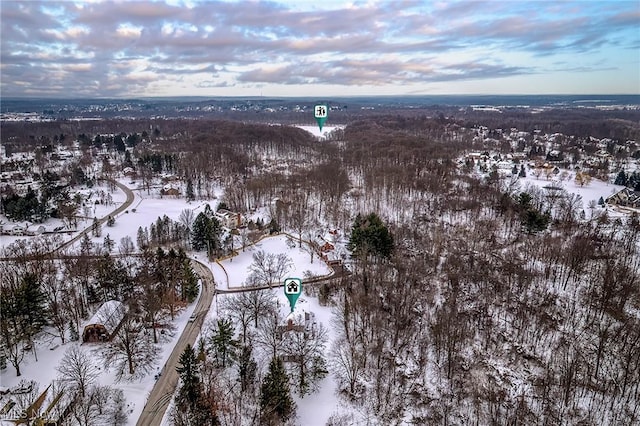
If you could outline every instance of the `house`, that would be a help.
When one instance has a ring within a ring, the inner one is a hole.
[[[328,252],[334,250],[335,246],[328,242],[327,242],[320,247],[320,251],[324,253],[324,252]]]
[[[21,236],[25,235],[26,231],[26,226],[18,224],[17,224],[12,227],[6,228],[5,227],[7,233],[10,235],[17,236]]]
[[[173,186],[175,185],[167,184],[160,190],[161,195],[174,196],[178,196],[180,195],[180,191],[177,187]]]
[[[46,230],[45,226],[36,224],[33,224],[26,228],[26,234],[31,236],[35,236],[43,234]]]
[[[305,312],[302,314],[298,314],[289,318],[286,325],[281,325],[277,327],[277,333],[281,341],[294,338],[294,334],[302,334],[305,340],[315,338],[316,334],[318,331],[318,324],[315,317],[315,314],[311,312]],[[283,362],[299,362],[300,360],[296,355],[279,355]]]
[[[243,225],[244,220],[240,213],[231,212],[227,210],[223,209],[219,209],[215,214],[216,219],[220,222],[222,226],[231,229],[235,229]]]
[[[111,300],[104,303],[91,318],[88,323],[84,328],[83,335],[83,342],[98,342],[109,341],[115,335],[126,315],[127,311],[126,306],[121,302],[115,300]]]
[[[625,188],[620,191],[607,198],[606,202],[610,204],[631,207],[636,208],[640,208],[640,191],[634,191],[629,188]]]

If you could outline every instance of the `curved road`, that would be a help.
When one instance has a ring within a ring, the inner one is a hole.
[[[165,413],[177,387],[178,379],[178,374],[176,370],[180,356],[187,344],[193,346],[200,331],[204,320],[216,293],[224,294],[263,290],[281,287],[281,285],[252,287],[235,287],[228,290],[216,289],[212,272],[207,266],[191,258],[193,268],[202,277],[202,292],[194,310],[195,320],[188,323],[161,371],[161,375],[154,385],[136,426],[160,426]],[[305,283],[318,283],[350,274],[342,268],[337,272],[333,267],[335,273],[330,276],[319,278]]]
[[[194,310],[195,320],[187,323],[183,332],[161,371],[161,375],[155,384],[148,398],[142,413],[136,425],[141,426],[160,425],[168,405],[172,398],[178,381],[178,374],[175,368],[178,364],[180,356],[188,344],[193,346],[200,332],[203,322],[215,295],[215,286],[212,272],[203,264],[192,259],[192,266],[201,277],[202,289],[199,299]]]
[[[97,221],[101,225],[107,221],[109,216],[115,216],[125,211],[133,203],[134,199],[134,193],[126,186],[114,180],[106,179],[110,181],[120,188],[127,196],[126,200],[123,204],[108,215]],[[77,241],[86,234],[91,231],[92,226],[89,226],[79,233],[74,237],[70,240],[60,245],[55,251],[61,251],[66,248],[70,246]]]

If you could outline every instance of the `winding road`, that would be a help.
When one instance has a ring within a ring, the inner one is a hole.
[[[108,215],[98,220],[99,225],[105,224],[109,217],[110,216],[114,217],[117,215],[127,210],[134,200],[134,193],[126,186],[121,183],[114,180],[109,180],[113,183],[118,187],[125,193],[127,198],[123,204]],[[77,241],[83,236],[91,231],[92,227],[93,226],[89,226],[79,233],[74,237],[68,241],[60,245],[55,251],[59,252],[69,247]]]
[[[204,320],[216,294],[238,293],[276,288],[283,285],[248,287],[230,287],[226,289],[216,289],[213,274],[208,266],[191,258],[191,263],[194,270],[201,278],[201,292],[193,312],[194,320],[188,322],[161,371],[160,375],[149,395],[146,403],[136,425],[141,426],[160,426],[163,418],[176,389],[179,377],[176,369],[180,356],[187,345],[194,345],[203,325]],[[128,209],[134,201],[134,193],[122,183],[112,180],[112,182],[126,194],[126,200],[117,209],[97,221],[100,225],[104,224],[110,216],[114,217]],[[61,245],[51,253],[56,258],[68,257],[60,254],[65,249],[71,246],[86,234],[90,232],[93,226],[89,226]],[[313,284],[336,278],[342,275],[348,275],[348,271],[342,268],[338,270],[330,265],[334,272],[328,277],[321,277],[306,281],[305,284]],[[1,260],[11,260],[14,258],[2,258]]]

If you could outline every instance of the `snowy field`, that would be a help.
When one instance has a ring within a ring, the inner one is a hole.
[[[291,259],[292,265],[288,272],[287,276],[300,278],[304,279],[307,276],[324,276],[330,274],[332,271],[316,254],[311,264],[311,256],[308,251],[299,248],[298,242],[284,234],[281,234],[276,236],[264,238],[254,245],[246,248],[244,252],[240,249],[238,256],[221,261],[220,264],[226,273],[223,277],[213,268],[217,284],[221,286],[220,288],[227,288],[231,289],[245,286],[247,278],[250,272],[249,269],[253,261],[253,254],[259,251],[276,254],[284,253]],[[226,286],[223,280],[228,280]],[[222,280],[217,280],[219,276]]]
[[[601,196],[604,199],[623,189],[623,186],[616,185],[596,179],[592,179],[588,185],[581,186],[575,183],[575,173],[570,173],[564,181],[557,178],[553,178],[549,180],[542,176],[538,178],[529,173],[525,178],[518,178],[522,189],[529,185],[534,185],[543,188],[550,185],[561,187],[569,193],[580,195],[582,197],[583,207],[586,211],[590,202],[595,200],[596,204]]]

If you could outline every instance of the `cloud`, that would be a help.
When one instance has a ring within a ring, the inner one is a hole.
[[[613,62],[615,49],[636,49],[640,42],[637,28],[640,23],[640,11],[634,2],[618,2],[614,9],[598,2],[563,2],[559,3],[475,1],[433,3],[384,1],[312,8],[308,4],[294,5],[259,1],[245,2],[205,1],[184,5],[159,1],[35,2],[4,2],[0,11],[1,94],[15,96],[35,93],[67,95],[75,92],[97,96],[142,96],[154,83],[189,76],[194,88],[242,87],[260,84],[311,84],[372,86],[503,78],[507,76],[533,74],[555,69],[549,63],[582,55],[595,64],[596,59]],[[579,65],[586,73],[604,68]]]

